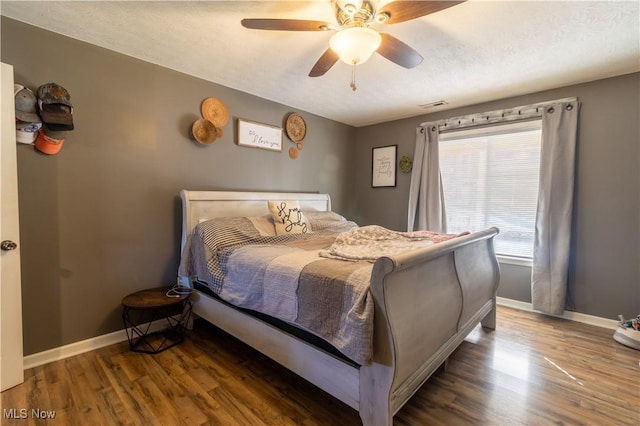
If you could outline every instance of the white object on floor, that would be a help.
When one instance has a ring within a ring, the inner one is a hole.
[[[614,333],[613,338],[618,342],[633,349],[640,350],[640,331],[632,328],[628,328],[618,327]]]

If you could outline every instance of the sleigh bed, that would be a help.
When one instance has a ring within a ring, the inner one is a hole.
[[[369,270],[360,262],[369,273],[364,296],[358,297],[371,307],[371,339],[362,341],[370,346],[370,355],[358,358],[359,351],[349,352],[306,325],[290,319],[276,319],[250,308],[234,306],[211,289],[211,283],[201,282],[201,275],[190,270],[186,259],[193,255],[192,240],[202,227],[226,218],[262,218],[269,214],[268,201],[296,200],[304,213],[323,215],[315,212],[331,212],[330,196],[324,194],[252,192],[200,191],[182,190],[181,195],[183,210],[182,239],[182,260],[179,273],[180,283],[196,288],[192,297],[193,313],[222,329],[266,355],[358,411],[364,425],[391,425],[395,414],[420,387],[446,360],[478,323],[489,329],[495,329],[496,293],[499,281],[499,269],[493,246],[493,237],[499,232],[495,228],[452,238],[416,249],[383,256],[369,262]],[[314,262],[324,268],[337,262],[354,263],[342,260],[321,259]],[[301,309],[308,302],[296,300],[291,306]],[[355,329],[346,327],[339,330],[350,333]],[[292,292],[304,293],[302,285]],[[268,244],[263,244],[264,250],[272,250]],[[289,252],[295,248],[277,248]]]

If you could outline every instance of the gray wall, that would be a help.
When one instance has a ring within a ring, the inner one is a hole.
[[[371,151],[373,147],[397,144],[399,157],[403,155],[413,156],[415,140],[415,128],[422,122],[575,96],[582,102],[579,124],[579,133],[572,247],[569,281],[573,311],[613,319],[622,313],[628,318],[637,315],[640,310],[640,146],[639,118],[640,72],[628,75],[492,102],[476,105],[360,128],[357,133],[355,189],[354,193],[359,222],[364,225],[374,223],[400,230],[406,230],[408,195],[411,175],[399,172],[397,188],[370,188]],[[530,302],[530,268],[503,264],[499,296]]]
[[[297,110],[307,121],[308,133],[297,161],[289,158],[288,150],[293,144],[285,138],[282,153],[235,145],[234,121],[237,117],[281,127],[287,114],[293,111],[288,107],[4,18],[1,23],[2,61],[14,65],[15,81],[33,89],[46,82],[57,82],[71,92],[76,130],[69,132],[60,154],[49,157],[26,145],[18,145],[18,161],[24,329],[24,350],[26,355],[122,329],[120,299],[132,291],[175,282],[179,256],[181,210],[178,196],[180,189],[301,191],[331,193],[334,209],[348,214],[355,128]],[[189,137],[190,126],[200,115],[200,104],[206,97],[215,97],[227,104],[231,117],[222,137],[210,146],[202,146]]]

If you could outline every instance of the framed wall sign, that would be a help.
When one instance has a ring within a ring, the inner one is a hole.
[[[372,187],[396,187],[396,167],[397,145],[373,148],[372,154]]]
[[[264,149],[275,151],[282,151],[282,128],[258,123],[241,119],[237,119],[237,141],[238,145]]]

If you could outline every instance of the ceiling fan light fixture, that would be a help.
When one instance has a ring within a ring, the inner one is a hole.
[[[352,27],[340,31],[332,36],[329,43],[331,48],[338,56],[342,61],[350,65],[357,65],[366,62],[381,44],[382,39],[379,33],[369,28],[363,27]]]

